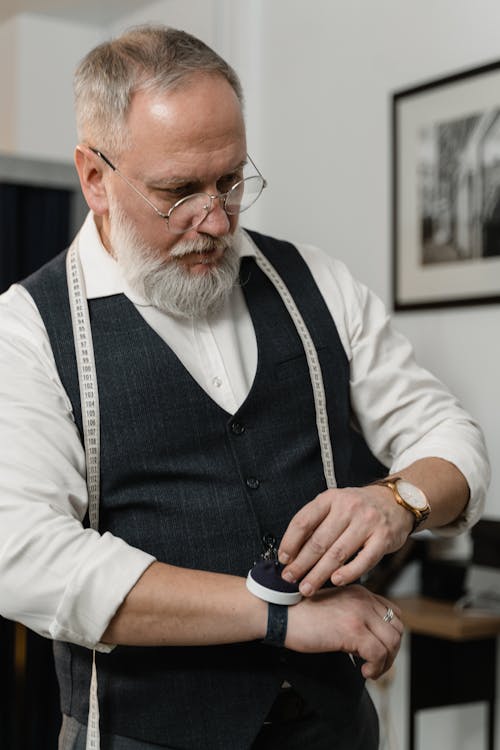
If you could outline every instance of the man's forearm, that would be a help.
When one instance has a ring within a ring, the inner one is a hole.
[[[266,632],[267,620],[267,604],[254,596],[247,591],[244,578],[175,567],[155,561],[145,572],[131,590],[100,639],[104,643],[141,646],[184,645],[205,645],[249,641],[263,638]]]
[[[420,525],[418,529],[429,528],[437,528],[453,522],[462,514],[466,507],[469,499],[469,487],[465,478],[458,468],[448,461],[438,458],[429,457],[415,462],[400,472],[395,472],[394,476],[400,476],[411,482],[422,490],[427,497],[431,508],[431,512],[427,520]]]
[[[266,633],[268,604],[248,592],[243,578],[177,568],[156,561],[146,571],[133,588],[112,620],[101,639],[103,643],[142,646],[165,646],[214,645],[263,639]],[[362,668],[364,676],[376,679],[391,666],[399,648],[403,628],[397,606],[359,586],[325,591],[313,599],[303,600],[290,609],[285,645],[290,649],[307,653],[342,651],[359,655],[365,662]],[[392,614],[390,622],[384,619],[390,606]]]

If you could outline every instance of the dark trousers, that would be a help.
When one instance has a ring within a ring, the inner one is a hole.
[[[326,722],[304,704],[298,711],[291,711],[289,716],[285,710],[279,716],[272,712],[249,750],[375,750],[379,747],[378,720],[373,704],[366,690],[362,697],[358,710],[349,725],[339,730],[333,725]],[[85,750],[86,736],[86,728],[72,718],[64,717],[59,742],[59,750]],[[101,750],[174,750],[166,745],[158,745],[117,736],[105,735],[101,736]],[[230,744],[227,749],[234,750],[234,745]],[[201,748],[198,750],[210,750],[210,748]]]

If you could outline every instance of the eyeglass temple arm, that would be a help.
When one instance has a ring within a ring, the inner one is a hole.
[[[92,146],[88,146],[89,149],[106,163],[113,171],[117,171],[117,169],[113,163],[100,151]]]
[[[263,181],[263,188],[267,187],[267,181],[262,174],[254,162],[249,154],[247,152],[247,157],[251,164]]]
[[[100,158],[117,174],[125,181],[134,192],[138,195],[163,219],[168,220],[169,216],[161,211],[123,174],[120,171],[103,153],[94,147],[88,146],[89,149]]]

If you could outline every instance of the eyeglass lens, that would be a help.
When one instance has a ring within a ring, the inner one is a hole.
[[[177,203],[170,211],[168,217],[168,225],[171,232],[182,233],[202,223],[210,211],[212,203],[209,195],[202,193],[188,196]],[[230,215],[235,215],[249,208],[259,197],[264,187],[264,181],[261,176],[256,175],[244,179],[235,184],[221,200],[223,209]]]

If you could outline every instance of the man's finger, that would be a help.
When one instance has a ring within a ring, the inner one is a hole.
[[[284,571],[285,580],[301,580],[306,577],[301,589],[302,593],[307,596],[312,594],[320,588],[331,576],[333,572],[346,563],[364,542],[366,534],[361,527],[353,527],[349,518],[333,518],[331,512],[323,523],[316,529],[300,551],[297,557]]]
[[[295,559],[300,550],[306,541],[327,516],[329,511],[329,504],[323,501],[321,495],[309,503],[299,510],[292,519],[281,541],[278,553],[278,557],[281,563],[286,565]]]
[[[350,561],[339,568],[332,574],[331,579],[332,583],[337,586],[343,586],[358,580],[365,574],[371,570],[383,557],[386,551],[383,545],[379,544],[372,536]]]
[[[350,527],[346,529],[340,526],[336,530],[325,521],[313,534],[304,546],[296,558],[283,572],[285,580],[302,580],[300,590],[304,595],[309,596],[313,594],[322,587],[325,582],[329,580],[334,572],[343,565],[358,549],[365,536]],[[334,544],[330,543],[333,538]]]
[[[373,679],[377,679],[391,667],[395,659],[398,652],[402,636],[403,628],[398,616],[393,608],[393,619],[389,622],[383,619],[389,607],[385,607],[381,611],[376,613],[370,620],[369,626],[372,638],[368,642],[367,660],[362,669],[364,676]]]

